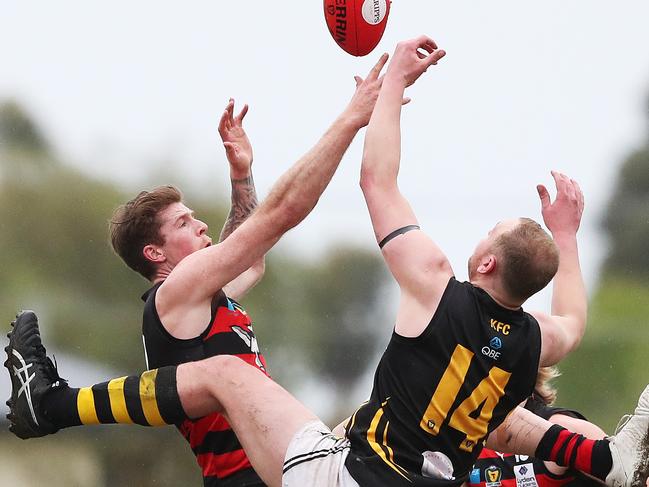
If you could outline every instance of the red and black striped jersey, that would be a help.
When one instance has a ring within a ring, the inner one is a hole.
[[[160,321],[155,305],[155,295],[161,283],[157,283],[141,297],[145,302],[143,317],[143,338],[147,368],[156,368],[199,360],[218,355],[233,355],[260,369],[268,375],[265,360],[259,349],[250,318],[239,304],[225,295],[221,290],[213,299],[211,318],[210,322],[199,336],[191,339],[178,339],[169,334]],[[202,471],[205,486],[214,487],[226,485],[242,485],[259,486],[263,484],[253,469],[236,436],[223,416],[219,414],[212,414],[196,420],[186,420],[177,426],[179,430],[188,441]]]

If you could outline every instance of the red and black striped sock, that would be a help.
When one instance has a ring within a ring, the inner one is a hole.
[[[178,395],[176,384],[176,367],[171,366],[148,371],[139,376],[121,377],[110,381],[79,389],[66,387],[54,389],[43,399],[42,410],[44,417],[58,428],[81,425],[118,423],[125,424],[138,424],[144,426],[159,426],[180,423],[186,418]]]
[[[573,433],[558,425],[553,425],[545,434],[537,447],[535,455],[538,459],[555,462],[559,465],[576,469],[593,476],[604,481],[612,467],[612,459],[608,440],[591,440],[577,433]]]

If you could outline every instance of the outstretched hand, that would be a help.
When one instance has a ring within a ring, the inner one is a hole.
[[[391,62],[387,71],[387,76],[394,76],[401,79],[405,82],[405,86],[410,86],[432,65],[436,65],[438,61],[444,57],[446,53],[444,50],[439,49],[434,40],[427,36],[423,35],[414,39],[400,42],[397,46]]]
[[[384,52],[365,78],[365,79],[358,76],[353,77],[356,83],[356,90],[346,110],[356,123],[360,129],[368,124],[375,105],[383,82],[383,78],[380,74],[388,59],[388,54]]]
[[[234,116],[234,99],[230,99],[221,117],[218,128],[219,133],[223,142],[230,168],[232,178],[237,179],[248,177],[253,160],[253,153],[251,144],[243,127],[243,120],[248,111],[248,105],[245,104],[238,115]]]
[[[583,194],[577,182],[571,179],[565,175],[555,171],[550,172],[555,180],[557,194],[554,202],[552,202],[548,191],[546,187],[542,185],[537,185],[537,189],[542,205],[542,215],[546,226],[554,236],[558,233],[565,233],[576,234],[580,224],[584,207],[584,199]]]

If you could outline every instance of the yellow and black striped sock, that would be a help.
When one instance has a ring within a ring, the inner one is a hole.
[[[124,424],[136,424],[144,426],[159,426],[181,423],[186,417],[179,398],[176,385],[176,366],[170,366],[148,371],[139,376],[128,376],[78,389],[64,387],[55,389],[44,398],[42,408],[45,418],[58,428],[82,425],[119,423]]]

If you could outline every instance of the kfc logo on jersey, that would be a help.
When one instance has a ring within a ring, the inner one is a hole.
[[[251,326],[249,326],[249,331],[239,326],[235,325],[231,327],[232,331],[236,333],[244,342],[249,348],[251,352],[255,354],[255,363],[259,369],[265,372],[265,368],[261,360],[260,356],[260,352],[257,340],[254,334]]]
[[[503,334],[504,335],[509,335],[511,329],[511,325],[504,323],[494,319],[490,319],[490,324],[491,328],[498,332]]]

